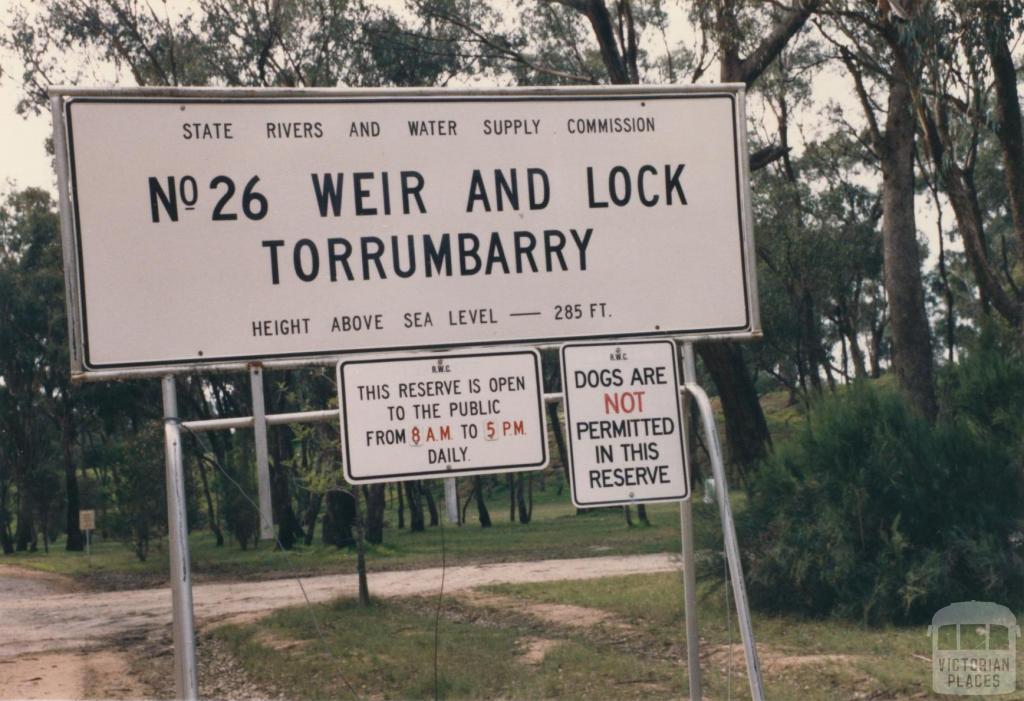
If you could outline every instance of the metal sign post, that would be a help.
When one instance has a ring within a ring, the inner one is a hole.
[[[702,690],[699,649],[699,631],[697,613],[694,541],[694,534],[692,510],[692,500],[680,501],[680,523],[683,572],[684,607],[687,647],[688,681],[691,701],[699,701],[702,697]],[[692,344],[682,344],[683,378],[691,378],[696,376]],[[686,461],[691,458],[688,414],[690,402],[684,401],[682,405],[682,422],[683,448]]]
[[[184,476],[180,422],[178,412],[174,377],[169,375],[162,378],[162,389],[165,433],[166,487],[170,553],[170,566],[173,614],[173,636],[176,698],[191,701],[197,699],[197,683],[194,620],[190,568]]]
[[[253,409],[253,423],[256,458],[256,464],[260,525],[260,539],[274,541],[272,502],[269,467],[267,428],[262,373],[262,368],[257,364],[252,364],[249,368]]]
[[[719,507],[726,553],[744,651],[751,694],[754,701],[762,701],[764,697],[763,683],[745,588],[745,582],[732,513],[728,486],[722,453],[713,412],[708,396],[696,382],[696,375],[692,344],[687,343],[683,345],[685,391],[695,400],[702,419],[708,450],[716,485],[715,489]]]
[[[88,566],[91,567],[91,531],[95,529],[95,510],[79,510],[79,529],[85,533],[87,560]]]
[[[455,478],[446,478],[444,481],[446,513],[447,517],[450,523],[457,525],[461,525],[459,510],[457,484]]]

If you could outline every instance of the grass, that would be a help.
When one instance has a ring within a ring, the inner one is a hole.
[[[771,615],[754,612],[753,623],[769,699],[898,698],[931,698],[931,642],[925,625],[871,627],[838,620],[811,620],[789,615]],[[486,589],[529,602],[573,604],[601,609],[615,614],[619,619],[641,630],[651,649],[674,645],[685,647],[681,586],[677,575],[652,574],[547,584],[499,585]],[[733,671],[743,673],[744,662],[734,610],[729,612],[730,626],[726,627],[725,589],[704,583],[699,602],[700,633],[702,648],[702,679],[713,695],[724,690],[725,681],[721,655],[713,656],[716,664],[709,664],[705,654],[710,650],[726,649],[730,639],[735,647]],[[734,674],[732,686],[734,698],[750,698],[745,677]],[[1018,650],[1018,668],[1024,670],[1024,651]],[[1023,691],[999,698],[1024,699]],[[842,656],[828,661],[820,656]]]
[[[258,684],[266,688],[286,690],[289,698],[356,698],[421,699],[434,697],[434,599],[420,598],[375,604],[367,610],[346,599],[319,613],[326,640],[318,640],[305,609],[284,610],[257,624],[224,627],[216,632]],[[569,637],[539,626],[526,616],[506,615],[496,622],[450,602],[438,624],[438,696],[447,699],[536,699],[543,698],[588,699],[596,698],[639,699],[676,688],[684,679],[678,666]],[[522,654],[527,641],[552,633],[555,642],[543,659],[532,665],[524,661]]]
[[[508,698],[667,699],[686,695],[685,640],[679,575],[650,574],[592,580],[485,587],[485,593],[501,595],[482,604],[471,599],[447,599],[439,621],[438,686],[440,699]],[[317,611],[326,640],[318,640],[306,609],[282,610],[257,623],[221,628],[216,631],[259,685],[268,690],[285,690],[292,698],[433,698],[435,598],[419,597],[379,603],[366,610],[346,599]],[[845,622],[759,614],[754,621],[768,698],[796,700],[938,698],[931,694],[930,642],[924,627],[865,627]],[[727,629],[724,588],[704,585],[699,599],[703,686],[706,698],[749,698],[743,655],[734,614]],[[612,613],[615,618],[582,628],[545,617],[535,604],[575,605]],[[549,641],[543,660],[529,660],[524,654],[531,641]],[[734,645],[731,664],[727,653],[729,640]],[[1023,699],[1022,692],[1000,698]],[[1017,664],[1024,670],[1024,655]]]

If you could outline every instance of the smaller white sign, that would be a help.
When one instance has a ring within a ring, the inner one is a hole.
[[[531,350],[490,353],[430,355],[422,354],[343,360],[337,365],[343,458],[347,479],[352,483],[371,483],[476,474],[544,469],[548,460],[539,353]]]
[[[573,503],[580,507],[587,507],[689,499],[689,480],[683,444],[682,421],[675,345],[670,341],[612,344],[566,344],[561,351],[565,413],[568,430]]]
[[[80,510],[79,515],[79,528],[83,531],[88,531],[95,530],[95,510]]]

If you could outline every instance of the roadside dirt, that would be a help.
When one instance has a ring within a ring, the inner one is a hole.
[[[69,579],[0,564],[0,669],[0,699],[167,698],[173,696],[172,675],[173,657],[170,642],[171,605],[168,588],[96,593],[76,592]],[[358,592],[355,575],[327,575],[301,579],[302,589],[294,579],[196,585],[193,592],[195,613],[199,630],[200,692],[207,697],[241,699],[264,697],[259,689],[248,688],[240,672],[231,670],[231,659],[201,632],[219,622],[255,619],[278,608],[302,604],[306,595],[313,604]],[[491,564],[448,568],[445,574],[445,592],[454,593],[492,584],[576,580],[649,572],[676,571],[679,558],[666,554],[621,557],[604,557]],[[369,583],[372,597],[400,597],[436,593],[441,583],[441,568],[371,573]]]

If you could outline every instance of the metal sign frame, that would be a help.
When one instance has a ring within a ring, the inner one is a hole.
[[[741,83],[698,86],[614,86],[480,90],[419,89],[314,89],[128,88],[94,89],[63,87],[51,89],[51,106],[62,230],[72,379],[93,381],[209,372],[244,371],[254,360],[268,369],[334,365],[340,355],[397,350],[409,352],[434,351],[456,347],[555,347],[559,342],[612,340],[624,335],[559,335],[534,339],[487,341],[369,350],[365,348],[274,356],[164,362],[141,366],[106,368],[89,367],[87,357],[83,285],[69,126],[66,117],[68,106],[76,100],[137,101],[193,101],[206,102],[345,101],[364,102],[368,100],[406,102],[426,101],[506,99],[625,98],[729,95],[733,100],[734,131],[742,276],[747,317],[746,328],[691,333],[670,330],[636,333],[631,336],[674,338],[691,342],[706,340],[740,340],[760,337],[761,327],[758,301],[746,130],[745,87]]]
[[[745,87],[741,83],[686,87],[606,86],[586,88],[545,88],[486,90],[399,90],[144,88],[90,89],[58,86],[50,91],[67,301],[71,372],[73,381],[107,381],[135,377],[161,377],[163,402],[176,697],[190,700],[198,697],[191,573],[185,509],[185,485],[181,429],[200,431],[250,427],[256,429],[257,454],[262,443],[262,463],[266,462],[266,427],[272,425],[339,420],[340,409],[266,415],[263,407],[260,369],[334,366],[340,360],[337,353],[283,358],[214,360],[98,370],[86,367],[82,294],[70,166],[69,136],[63,114],[69,100],[76,98],[141,99],[228,101],[239,99],[378,99],[385,97],[407,100],[422,98],[490,96],[643,96],[682,94],[728,94],[735,97],[734,121],[744,286],[748,326],[740,330],[720,333],[643,333],[635,336],[671,338],[682,341],[684,391],[696,401],[708,442],[713,472],[720,487],[716,490],[747,667],[751,696],[758,701],[765,697],[754,639],[722,456],[711,405],[702,389],[697,385],[692,343],[710,340],[746,340],[761,337],[754,250],[745,109]],[[249,371],[253,386],[254,416],[183,422],[178,415],[175,374]],[[697,700],[701,697],[691,502],[680,502],[684,592],[690,695]],[[523,341],[492,344],[507,347],[557,348],[555,341],[613,341],[621,335],[551,338],[552,343]],[[262,517],[269,531],[268,500],[261,498]],[[544,402],[561,402],[561,394],[544,394]],[[467,348],[483,344],[466,343]]]

